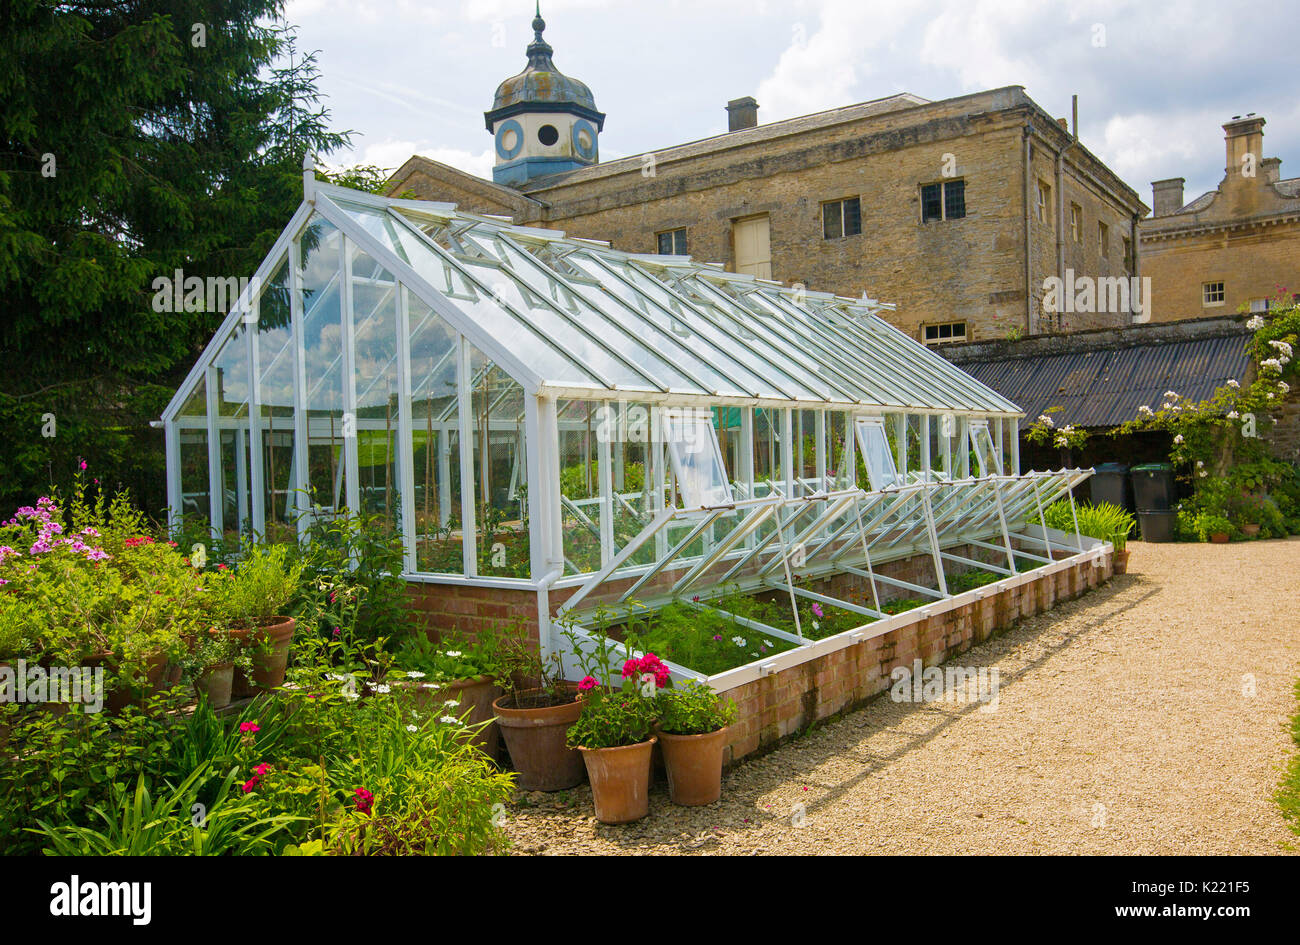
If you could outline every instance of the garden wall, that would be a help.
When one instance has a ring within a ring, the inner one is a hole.
[[[943,610],[948,603],[937,602],[924,608],[931,613],[887,632],[727,690],[740,711],[726,753],[727,764],[776,745],[778,741],[813,723],[859,705],[891,688],[894,667],[910,667],[919,658],[927,668],[944,662],[1025,618],[1047,611],[1059,601],[1073,599],[1112,577],[1111,555],[1108,549],[1096,564],[1090,555],[1072,562],[1053,573],[1041,574],[1018,586],[985,589],[987,596]],[[828,593],[849,590],[850,574],[829,581]],[[918,568],[918,578],[923,565],[915,559],[898,563]]]

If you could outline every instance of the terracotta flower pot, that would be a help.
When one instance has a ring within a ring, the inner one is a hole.
[[[1115,551],[1112,558],[1113,572],[1116,575],[1127,574],[1127,566],[1130,553],[1126,550],[1121,551]]]
[[[1229,543],[1229,536],[1227,533],[1219,532],[1209,534],[1210,541],[1213,543]]]
[[[232,691],[233,698],[245,698],[283,685],[289,650],[296,623],[294,617],[266,617],[256,627],[231,629],[229,634],[254,649],[252,660],[253,669],[251,682],[242,670],[235,670]],[[263,651],[264,643],[269,640],[271,649],[269,653]]]
[[[1258,536],[1261,526],[1255,522],[1250,524],[1242,524],[1241,529],[1244,536],[1251,537]]]
[[[210,705],[213,709],[225,708],[231,702],[234,671],[234,663],[224,663],[207,667],[194,684],[197,691],[206,695]]]
[[[534,708],[519,708],[503,705],[513,699],[508,695],[499,697],[491,704],[512,762],[518,773],[517,785],[523,790],[556,791],[574,787],[582,781],[583,761],[579,750],[569,748],[566,741],[568,729],[577,721],[582,709],[582,700],[575,694],[574,701],[560,705]],[[540,695],[541,690],[525,690],[520,696]]]
[[[679,735],[656,730],[663,750],[670,796],[673,803],[684,806],[700,806],[718,801],[721,791],[723,753],[729,731],[728,727],[709,733],[690,735]]]
[[[591,784],[596,817],[602,823],[619,824],[632,822],[647,817],[652,754],[657,738],[653,735],[649,740],[634,745],[597,749],[579,748]]]
[[[389,685],[402,692],[424,711],[437,711],[440,716],[448,714],[463,718],[468,710],[467,723],[474,726],[487,722],[472,738],[473,743],[492,759],[496,759],[499,749],[500,730],[493,709],[493,703],[503,692],[491,677],[482,676],[447,683],[433,684],[414,679],[389,680]],[[446,701],[455,701],[460,704],[454,708],[444,708]]]
[[[135,683],[120,682],[111,689],[106,687],[104,695],[104,709],[116,715],[129,706],[140,706],[150,697],[162,690],[169,661],[165,654],[157,653],[145,657],[142,666],[143,678],[138,677]],[[102,666],[106,676],[118,672],[119,666],[114,654],[105,652],[92,655],[83,660],[83,665],[92,668]]]

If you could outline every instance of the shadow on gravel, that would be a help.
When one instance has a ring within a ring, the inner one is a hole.
[[[742,762],[725,772],[722,800],[705,808],[682,808],[671,805],[662,771],[656,772],[647,819],[625,826],[596,825],[595,834],[600,841],[628,848],[628,852],[644,852],[647,846],[675,847],[681,853],[703,852],[720,841],[722,832],[736,833],[791,820],[791,811],[760,810],[757,800],[775,785],[798,777],[779,764],[781,752],[798,744],[803,752],[803,768],[810,771],[833,757],[849,757],[863,765],[855,775],[834,784],[805,781],[820,795],[803,804],[804,816],[837,802],[859,783],[942,734],[954,724],[983,705],[974,700],[956,711],[946,711],[889,753],[866,755],[846,744],[859,740],[861,729],[881,725],[880,714],[889,713],[888,724],[913,726],[933,715],[928,703],[893,703],[883,693],[859,707],[817,725],[835,732],[824,744],[803,742],[804,734],[785,741],[766,754]],[[1011,674],[999,672],[999,688],[1005,688],[1037,669],[1072,642],[1105,626],[1110,620],[1139,606],[1160,592],[1160,582],[1153,577],[1132,573],[1115,577],[1104,586],[1019,623],[961,654],[964,665],[974,668],[991,666],[1003,656],[1006,646],[1030,641],[1053,628],[1063,617],[1092,612],[1099,615],[1082,628],[1045,647],[1038,656]],[[584,784],[559,798],[530,798],[520,805],[521,815],[555,822],[553,828],[594,817],[590,788]],[[1116,598],[1142,589],[1141,595],[1108,608]],[[537,852],[541,849],[521,841],[515,851],[521,853]]]

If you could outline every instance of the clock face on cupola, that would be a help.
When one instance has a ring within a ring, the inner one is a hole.
[[[531,26],[535,35],[527,50],[527,65],[523,72],[504,81],[497,89],[492,109],[485,113],[486,128],[494,135],[496,160],[492,176],[497,183],[517,185],[537,177],[561,173],[598,163],[598,136],[606,116],[597,110],[591,91],[585,84],[558,71],[551,60],[553,48],[541,37],[546,25],[539,8]]]

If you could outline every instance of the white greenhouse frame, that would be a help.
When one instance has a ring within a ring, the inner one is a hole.
[[[1092,473],[1090,469],[1019,473],[1018,407],[878,317],[889,305],[782,286],[685,257],[643,255],[430,202],[385,198],[317,182],[309,166],[304,172],[304,200],[163,414],[172,523],[203,518],[214,537],[304,537],[313,523],[346,510],[382,511],[403,541],[406,580],[535,592],[542,649],[575,665],[556,618],[588,640],[590,612],[654,606],[689,594],[703,605],[724,586],[810,597],[863,614],[864,628],[815,642],[763,625],[797,647],[709,679],[720,690],[887,631],[918,615],[881,613],[879,588],[903,589],[930,598],[922,617],[1109,550],[1102,542],[1028,524]],[[868,581],[875,608],[855,605],[797,586],[791,560],[804,579],[851,573]],[[878,565],[919,554],[933,561],[937,587],[925,587],[881,575]],[[948,593],[944,564],[985,567],[1003,576],[998,583],[956,596]],[[981,549],[993,562],[965,558],[957,548]],[[687,666],[672,666],[679,679],[701,676]]]

